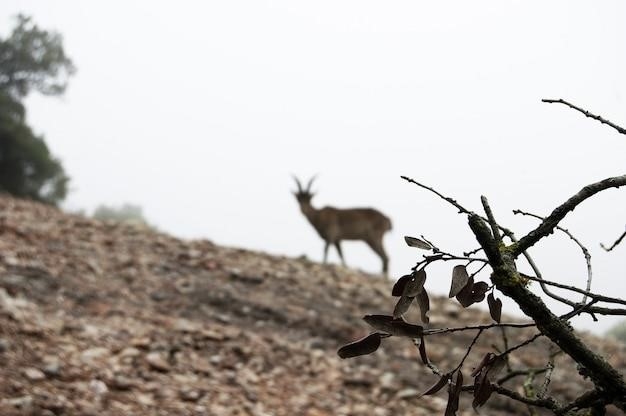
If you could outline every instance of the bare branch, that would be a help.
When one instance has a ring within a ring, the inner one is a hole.
[[[603,295],[598,294],[575,287],[543,279],[541,279],[523,274],[519,274],[523,277],[530,280],[539,282],[543,282],[544,284],[568,290],[582,294],[586,295],[599,302],[613,303],[618,304],[626,305],[626,300],[623,299],[610,297]]]
[[[549,103],[558,103],[563,104],[571,108],[580,112],[585,115],[585,116],[596,120],[613,128],[622,134],[626,134],[626,129],[615,124],[610,121],[605,119],[598,115],[593,114],[588,111],[574,105],[564,100],[560,99],[542,99],[542,102]]]
[[[626,175],[609,178],[603,180],[586,186],[560,206],[553,210],[551,214],[543,220],[539,226],[520,239],[513,249],[513,256],[516,257],[524,251],[531,247],[542,238],[550,234],[558,224],[568,213],[576,208],[580,203],[599,192],[611,188],[617,188],[626,185]]]
[[[558,412],[561,406],[555,399],[551,398],[528,398],[514,391],[508,389],[504,387],[497,384],[493,384],[494,391],[501,395],[507,396],[512,399],[528,405],[549,409],[556,413]]]
[[[544,334],[541,333],[537,333],[528,339],[510,348],[509,348],[498,355],[503,356],[509,354],[514,351],[527,345],[533,342],[538,338]]]
[[[603,394],[597,390],[592,390],[584,393],[575,400],[558,411],[557,414],[564,414],[574,409],[582,409],[591,407],[595,405],[597,401],[603,397]]]
[[[554,356],[551,356],[548,365],[545,370],[546,374],[544,378],[544,381],[540,390],[537,394],[537,396],[542,398],[546,396],[547,390],[551,381],[552,374],[555,367],[554,362]]]
[[[499,228],[487,199],[485,196],[481,196],[481,201],[488,219],[494,238],[497,244],[502,244],[502,239],[499,230]]]
[[[586,373],[595,384],[614,397],[626,397],[626,384],[622,375],[604,359],[585,344],[574,332],[569,324],[555,315],[540,298],[528,290],[522,282],[513,260],[508,252],[504,255],[496,245],[487,226],[484,221],[474,214],[469,216],[469,225],[485,252],[494,271],[491,277],[492,281],[502,293],[515,301],[526,315],[534,320],[539,330],[582,367],[586,369]],[[595,193],[599,190],[591,185],[582,190],[590,194]],[[614,181],[609,180],[608,184],[612,186]],[[601,185],[607,187],[604,180]],[[550,220],[549,216],[542,224]],[[626,183],[626,175],[622,178]],[[520,239],[519,245],[523,246]]]
[[[484,330],[485,329],[479,329],[479,330],[469,346],[464,356],[461,361],[453,371],[453,372],[459,370],[463,365],[465,361],[469,355],[473,347],[476,343]]]
[[[461,213],[469,214],[473,212],[468,210],[461,205],[455,200],[451,198],[445,196],[432,188],[422,184],[406,176],[401,176],[401,178],[405,180],[431,192],[435,194],[458,209],[460,214]]]
[[[536,374],[540,374],[548,371],[550,367],[539,367],[537,368],[530,368],[522,370],[514,370],[509,372],[505,375],[497,380],[496,384],[502,384],[516,377],[521,376],[525,376],[531,373]]]
[[[588,276],[586,290],[588,293],[591,289],[592,275],[591,256],[587,248],[576,238],[566,229],[556,225],[556,229],[557,229],[564,233],[579,246],[582,251],[586,261],[587,267],[587,272]],[[519,210],[513,210],[513,214],[519,214],[536,218],[542,220],[546,220],[543,217],[530,213]],[[587,298],[587,294],[584,294],[581,302],[586,304]]]
[[[626,237],[626,230],[613,244],[613,245],[608,248],[603,244],[601,243],[600,245],[604,250],[608,252],[613,250],[616,246],[620,244],[622,240]]]
[[[492,324],[478,325],[461,327],[445,328],[425,329],[423,333],[424,336],[433,335],[438,335],[455,332],[470,330],[482,330],[499,327],[526,328],[535,326],[535,323],[494,323]]]

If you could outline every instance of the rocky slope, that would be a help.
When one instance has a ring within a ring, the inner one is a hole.
[[[337,347],[371,331],[360,318],[367,313],[390,313],[394,303],[390,281],[336,266],[324,266],[302,259],[274,257],[265,254],[217,246],[208,241],[184,241],[137,227],[96,221],[63,213],[51,207],[0,196],[0,415],[305,415],[421,415],[444,414],[446,393],[416,399],[417,394],[437,380],[420,362],[416,347],[408,340],[388,339],[374,355],[341,361],[336,354]],[[455,367],[475,334],[467,331],[452,336],[429,336],[428,351],[431,360],[444,370]],[[462,310],[454,301],[431,299],[431,327],[440,327],[489,322],[489,316],[475,309]],[[585,388],[572,367],[560,356],[550,390],[565,400]],[[546,366],[550,344],[540,340],[512,355],[512,368]],[[591,339],[591,343],[621,369],[626,368],[626,354],[618,345]],[[503,343],[498,330],[480,342],[468,359],[469,370],[485,352]],[[501,398],[492,398],[483,414],[507,414],[526,410]],[[530,329],[508,334],[510,345],[534,333]]]

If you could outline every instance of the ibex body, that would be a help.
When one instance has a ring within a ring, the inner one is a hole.
[[[341,240],[360,240],[366,242],[381,259],[383,264],[382,271],[386,274],[388,270],[388,259],[383,246],[383,235],[392,228],[390,219],[380,212],[371,208],[340,209],[332,207],[325,207],[318,210],[311,205],[313,194],[310,189],[314,178],[309,181],[306,188],[302,188],[298,179],[294,177],[299,190],[294,193],[299,204],[302,212],[318,233],[325,243],[324,252],[324,263],[326,263],[330,243],[335,246],[343,264],[345,263],[341,248]]]

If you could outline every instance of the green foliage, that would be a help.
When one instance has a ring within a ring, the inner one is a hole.
[[[60,34],[43,30],[33,23],[31,18],[20,14],[16,17],[17,25],[9,37],[0,41],[0,89],[18,98],[24,98],[33,88],[44,95],[58,95],[63,93],[67,85],[67,80],[75,71],[72,61],[65,54],[62,44],[62,38]]]
[[[66,197],[68,180],[62,165],[50,152],[43,138],[35,134],[25,121],[25,109],[21,101],[33,89],[45,95],[58,95],[63,93],[67,85],[67,80],[75,69],[70,59],[66,56],[62,46],[62,40],[59,34],[39,29],[28,16],[18,15],[16,26],[9,37],[0,40],[0,191],[7,192],[19,197],[28,198],[48,203],[55,204]]]
[[[622,342],[622,343],[626,343],[626,321],[621,321],[609,329],[606,333],[607,336],[618,340]]]
[[[119,207],[116,207],[104,205],[99,205],[93,213],[92,217],[99,220],[108,220],[117,222],[121,222],[150,227],[143,214],[142,208],[139,206],[131,204],[125,204]]]

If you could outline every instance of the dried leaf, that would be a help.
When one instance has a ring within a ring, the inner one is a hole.
[[[463,377],[460,369],[457,373],[456,380],[454,384],[450,385],[448,403],[445,412],[445,416],[455,416],[458,409],[459,403],[459,399],[463,384]]]
[[[423,337],[422,336],[420,340],[419,351],[420,357],[422,361],[426,366],[427,364],[428,366],[429,362],[426,351],[425,342],[425,338]]]
[[[424,241],[415,237],[405,236],[404,238],[407,245],[411,247],[414,247],[426,250],[430,250],[432,247],[431,245]]]
[[[485,354],[485,355],[481,361],[476,368],[475,367],[471,374],[472,377],[476,377],[484,367],[492,362],[495,357],[494,353],[489,352]]]
[[[474,284],[472,288],[472,292],[477,295],[485,295],[489,288],[489,286],[486,282],[480,281],[475,283]]]
[[[468,307],[473,303],[472,294],[472,289],[474,284],[473,277],[470,277],[465,286],[456,294],[456,298],[463,307]]]
[[[474,398],[472,404],[473,408],[476,409],[486,403],[494,391],[491,381],[494,380],[505,365],[505,357],[491,353],[487,353],[477,368],[471,373],[475,376],[474,385]]]
[[[392,320],[391,325],[393,329],[392,335],[394,335],[412,338],[420,338],[423,334],[423,327],[418,325],[412,324],[406,322],[401,319],[397,319],[393,321]]]
[[[472,406],[475,410],[485,404],[492,394],[494,390],[491,383],[485,374],[481,373],[478,377],[475,378],[474,385],[474,397],[472,402]]]
[[[402,318],[396,319],[391,316],[385,315],[366,315],[363,319],[374,328],[378,330],[383,331],[392,335],[413,338],[420,338],[423,332],[423,327],[418,325],[407,323]]]
[[[456,298],[463,307],[467,307],[475,303],[481,302],[485,297],[486,292],[490,288],[486,282],[473,282],[473,277],[470,277],[466,285],[456,296]]]
[[[489,305],[489,311],[492,318],[495,322],[500,323],[501,319],[502,301],[494,297],[493,293],[490,293],[487,297],[488,307]]]
[[[421,397],[425,395],[431,395],[435,394],[440,391],[443,387],[447,385],[453,374],[449,373],[445,373],[447,374],[442,375],[438,381],[432,386],[427,390],[417,397]]]
[[[429,319],[428,314],[430,305],[429,302],[429,298],[427,293],[425,289],[424,289],[417,295],[416,300],[419,306],[421,314],[421,319],[423,323],[429,323]]]
[[[366,355],[375,352],[379,348],[381,341],[381,333],[372,333],[367,336],[349,344],[345,345],[338,350],[338,354],[340,358],[344,359],[362,355]]]
[[[408,311],[409,308],[414,299],[414,297],[401,296],[396,305],[393,312],[393,316],[394,318],[398,318]]]
[[[452,276],[451,289],[450,287],[449,297],[451,298],[455,296],[464,288],[465,288],[469,280],[469,275],[468,275],[466,267],[462,265],[458,265],[453,268]]]
[[[489,365],[486,376],[492,381],[496,379],[498,375],[502,370],[505,366],[506,362],[506,358],[501,355],[496,355]]]
[[[412,278],[412,274],[401,276],[394,285],[394,286],[392,290],[392,296],[398,297],[403,295],[404,290],[406,285],[408,281]]]
[[[374,328],[378,330],[386,332],[391,334],[393,330],[391,323],[394,319],[392,316],[386,315],[379,315],[373,314],[375,315],[365,315],[363,318],[364,321]]]
[[[410,297],[414,297],[418,295],[423,289],[424,284],[426,280],[426,273],[424,269],[414,272],[411,276],[407,281],[403,291],[402,295]]]

